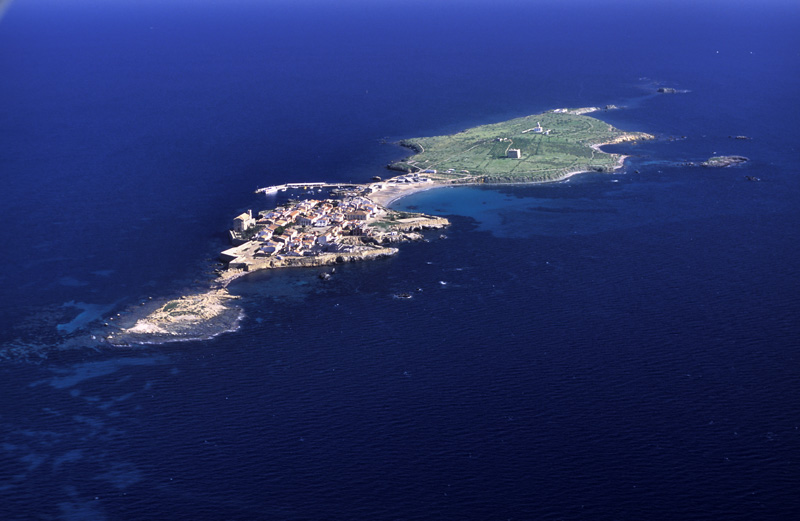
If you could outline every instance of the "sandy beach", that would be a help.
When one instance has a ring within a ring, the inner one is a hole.
[[[456,183],[450,182],[444,182],[433,180],[432,182],[422,183],[415,183],[391,184],[368,195],[367,197],[381,206],[388,207],[393,203],[402,198],[416,193],[433,189],[450,186],[471,186],[479,183],[463,182]],[[600,147],[638,139],[654,139],[654,135],[640,134],[634,135],[625,135],[610,141],[589,145],[595,153],[607,155]],[[519,184],[533,184],[562,181],[574,175],[590,172],[589,170],[576,170],[565,174],[556,179],[537,181],[528,181]],[[614,171],[621,169],[629,156],[620,154]]]
[[[372,193],[367,196],[374,202],[384,207],[388,207],[392,203],[403,197],[416,193],[446,186],[454,186],[449,183],[428,182],[428,183],[395,184]]]
[[[578,170],[566,173],[562,176],[556,179],[537,181],[528,181],[517,183],[472,183],[468,182],[458,183],[447,183],[435,182],[420,184],[399,184],[390,186],[369,194],[367,197],[381,206],[388,207],[393,203],[400,199],[416,193],[439,188],[463,186],[475,186],[479,185],[486,186],[509,184],[534,184],[560,182],[565,180],[575,175],[591,172],[587,170]],[[621,169],[624,165],[625,159],[630,156],[625,155],[621,155],[614,171]],[[599,149],[600,147],[611,143],[600,144],[592,145],[592,148],[601,153],[606,153]]]

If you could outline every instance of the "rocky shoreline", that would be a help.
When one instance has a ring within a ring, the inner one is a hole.
[[[495,143],[511,141],[510,135],[522,142],[537,133],[544,136],[563,131],[591,151],[591,160],[585,164],[562,160],[565,166],[511,174],[506,171],[471,172],[456,166],[436,165],[440,171],[427,160],[416,166],[404,161],[394,163],[388,167],[407,173],[388,180],[348,187],[348,194],[344,199],[307,200],[286,205],[254,215],[250,210],[236,217],[231,232],[233,246],[220,254],[226,265],[208,286],[150,306],[131,307],[124,321],[115,321],[113,328],[104,336],[107,342],[117,346],[145,343],[160,343],[208,338],[237,328],[243,312],[227,287],[234,281],[251,273],[268,269],[327,267],[345,263],[386,258],[397,254],[396,243],[423,240],[422,230],[442,228],[450,225],[446,218],[388,210],[389,203],[421,190],[463,184],[491,184],[559,181],[578,173],[589,171],[613,172],[623,166],[625,155],[602,152],[602,145],[655,138],[643,132],[622,132],[605,123],[583,116],[601,109],[596,106],[576,109],[559,109],[532,116],[462,131],[475,133],[475,144],[464,153],[480,145],[493,150]],[[426,153],[418,139],[399,142],[419,155]],[[508,150],[496,159],[496,165],[506,165]],[[441,136],[427,140],[451,139],[451,136]]]
[[[211,338],[225,332],[236,330],[243,315],[241,308],[233,303],[238,297],[230,294],[225,287],[184,294],[175,299],[156,302],[156,309],[140,308],[132,308],[118,326],[107,335],[105,339],[109,344],[116,346],[126,346],[134,344],[156,344],[179,341],[201,340]]]
[[[111,330],[104,336],[107,343],[119,347],[137,344],[157,344],[173,342],[208,339],[226,332],[235,331],[244,315],[242,308],[235,303],[239,297],[228,292],[228,286],[236,280],[252,273],[268,269],[325,267],[390,257],[398,253],[399,249],[388,245],[404,242],[423,240],[422,230],[444,228],[451,223],[445,218],[416,214],[411,217],[400,219],[383,233],[370,237],[350,237],[350,251],[327,253],[312,256],[259,258],[251,257],[244,267],[220,269],[217,277],[210,282],[208,288],[185,293],[176,298],[151,302],[141,307],[133,306],[125,313],[124,318],[112,326],[107,324]]]
[[[749,161],[748,157],[740,156],[714,156],[699,164],[702,166],[708,168],[722,168],[743,163]]]

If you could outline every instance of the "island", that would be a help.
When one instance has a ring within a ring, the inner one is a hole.
[[[495,124],[485,125],[465,130],[453,135],[406,139],[399,143],[417,152],[415,156],[391,164],[388,168],[410,173],[421,173],[439,183],[482,183],[535,182],[559,180],[576,173],[589,171],[610,172],[621,166],[624,155],[603,153],[599,148],[603,145],[654,138],[650,135],[639,132],[625,132],[586,114],[601,110],[598,106],[575,109],[559,109]]]
[[[106,321],[105,341],[117,346],[208,338],[237,328],[243,314],[235,302],[237,297],[228,291],[228,285],[238,278],[260,270],[304,267],[322,269],[344,263],[385,258],[397,254],[397,243],[425,240],[422,231],[450,226],[447,218],[392,210],[389,205],[396,199],[421,190],[450,185],[497,183],[529,183],[561,180],[580,172],[612,172],[621,167],[626,156],[601,151],[602,145],[654,138],[650,134],[623,131],[585,114],[603,109],[595,107],[559,109],[495,124],[478,126],[453,135],[405,139],[398,144],[414,151],[415,155],[390,164],[388,168],[402,173],[385,180],[375,175],[369,183],[347,185],[321,182],[291,183],[260,188],[257,193],[276,194],[292,189],[302,191],[302,198],[254,213],[249,210],[235,217],[229,233],[231,246],[219,254],[224,266],[207,286],[176,298],[158,299],[133,307],[112,324]],[[321,279],[329,279],[333,270],[319,273]]]
[[[225,332],[235,330],[242,317],[241,311],[235,304],[236,297],[227,290],[228,285],[237,278],[260,270],[297,267],[318,268],[365,260],[385,258],[398,253],[395,243],[423,240],[422,230],[443,228],[450,224],[446,218],[391,210],[365,197],[371,188],[365,185],[353,195],[327,199],[305,199],[260,212],[255,217],[250,209],[234,218],[230,236],[233,246],[219,253],[225,265],[206,288],[174,298],[148,302],[126,314],[104,338],[113,345],[156,343],[209,338]],[[322,272],[320,279],[330,279],[330,272]]]
[[[702,166],[708,168],[723,168],[743,163],[744,163],[750,160],[746,157],[740,156],[730,156],[712,156],[707,160],[699,164]]]

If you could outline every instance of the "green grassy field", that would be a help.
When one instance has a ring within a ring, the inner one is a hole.
[[[597,152],[590,147],[594,144],[653,138],[647,134],[624,132],[592,117],[565,113],[546,112],[500,123],[475,127],[452,135],[405,139],[400,144],[422,152],[391,166],[399,170],[416,171],[430,169],[438,171],[433,177],[442,180],[473,182],[513,182],[557,179],[574,171],[611,171],[617,166],[620,155]],[[509,148],[521,150],[521,159],[514,159],[505,156]],[[532,132],[539,122],[547,134]]]

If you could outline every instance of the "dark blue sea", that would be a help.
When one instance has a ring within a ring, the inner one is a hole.
[[[800,10],[796,2],[395,1],[19,0],[8,5],[0,24],[0,520],[428,520],[747,520],[800,518]],[[233,284],[244,314],[239,329],[208,340],[124,347],[103,344],[104,322],[150,298],[170,297],[208,282],[234,215],[269,204],[255,187],[293,181],[366,181],[409,152],[393,143],[404,138],[444,134],[555,108],[611,105],[623,108],[594,115],[619,128],[656,134],[654,141],[605,148],[631,156],[616,174],[582,174],[554,184],[433,189],[398,201],[395,207],[445,215],[453,221],[443,240],[438,230],[389,259],[342,266],[323,283],[312,269],[256,273]],[[751,161],[725,170],[685,166],[717,154],[743,155]],[[657,94],[658,86],[679,89],[681,94]]]

